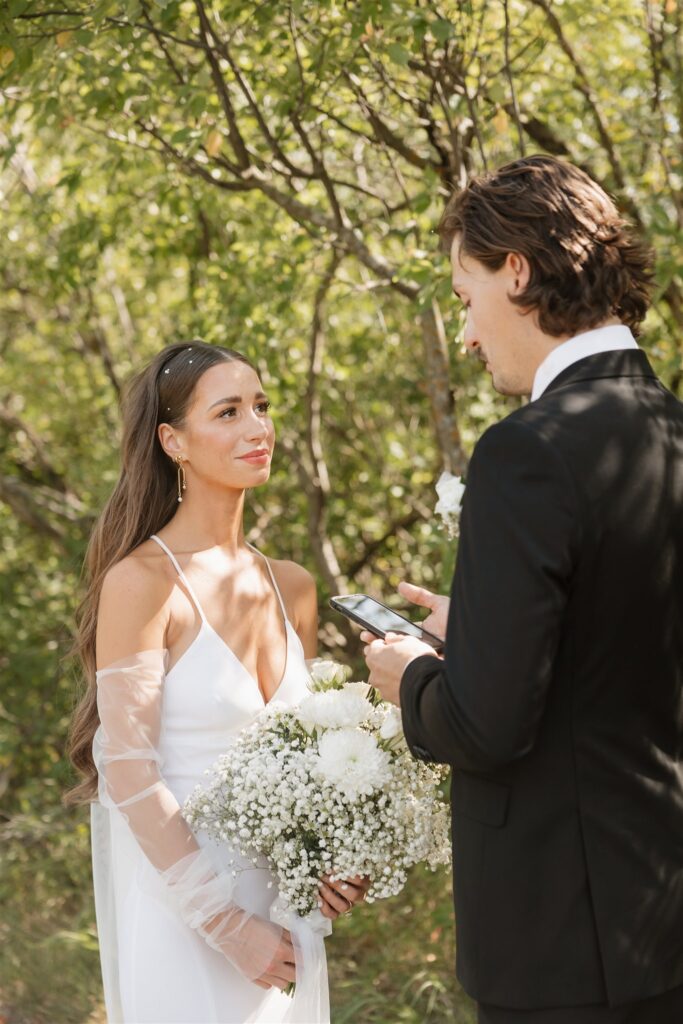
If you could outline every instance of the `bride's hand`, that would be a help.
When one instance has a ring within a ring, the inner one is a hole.
[[[291,984],[296,982],[295,954],[291,936],[287,930],[283,930],[278,947],[270,964],[265,973],[255,980],[255,984],[266,989],[273,987],[284,990]]]
[[[320,893],[322,901],[321,913],[332,921],[342,914],[350,912],[355,905],[363,901],[371,883],[369,878],[359,876],[349,879],[339,879],[332,881],[328,876],[324,876],[320,888]]]
[[[435,594],[424,588],[402,581],[398,586],[399,593],[407,600],[422,607],[429,609],[431,613],[420,625],[439,638],[445,639],[449,612],[450,600],[447,596]]]
[[[202,926],[201,932],[210,946],[223,954],[234,967],[244,976],[260,987],[266,989],[274,987],[284,990],[289,984],[296,981],[294,949],[290,932],[260,917],[250,914],[238,907],[233,907],[225,911],[220,912]]]

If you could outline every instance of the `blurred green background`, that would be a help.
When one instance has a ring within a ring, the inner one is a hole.
[[[533,151],[565,156],[592,173],[657,249],[657,289],[642,341],[667,386],[682,394],[683,16],[677,0],[473,0],[356,2],[173,0],[111,2],[6,0],[0,11],[0,747],[0,1020],[6,1024],[68,1024],[103,1020],[91,890],[86,811],[63,811],[59,800],[71,777],[62,751],[78,685],[75,668],[65,660],[80,592],[80,567],[89,530],[117,475],[118,398],[125,379],[164,344],[193,336],[239,348],[257,362],[274,403],[279,445],[272,481],[249,497],[248,538],[267,552],[306,564],[320,582],[321,650],[360,666],[356,638],[325,606],[330,593],[352,588],[388,597],[402,577],[439,589],[448,585],[455,553],[433,521],[434,483],[444,467],[462,473],[478,435],[511,407],[460,349],[461,322],[434,230],[447,195],[469,175]],[[454,945],[448,876],[417,872],[401,898],[360,910],[338,924],[329,945],[334,1023],[473,1022],[473,1008],[453,977]]]

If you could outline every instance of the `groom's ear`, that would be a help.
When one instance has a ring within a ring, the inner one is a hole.
[[[520,253],[510,252],[506,258],[505,267],[508,273],[510,280],[509,295],[514,296],[520,294],[525,290],[529,282],[531,273],[529,263],[526,257]]]

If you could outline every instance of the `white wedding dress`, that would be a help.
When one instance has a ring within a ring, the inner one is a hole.
[[[97,672],[100,725],[92,745],[99,776],[99,801],[92,805],[92,847],[96,910],[106,1007],[110,1024],[285,1024],[329,1024],[329,1007],[323,935],[329,933],[329,922],[319,914],[312,923],[281,915],[277,925],[268,921],[278,891],[264,860],[256,867],[201,833],[192,834],[179,810],[196,785],[207,781],[204,773],[265,706],[259,685],[209,623],[176,558],[158,537],[152,537],[168,554],[201,621],[195,640],[167,673],[167,650],[143,651]],[[272,699],[292,705],[306,695],[308,673],[300,640],[289,621],[269,563],[265,560],[285,621],[287,652],[284,675]],[[281,933],[281,923],[291,929],[296,951],[297,984],[294,999],[275,989],[264,990],[252,982],[268,967]]]

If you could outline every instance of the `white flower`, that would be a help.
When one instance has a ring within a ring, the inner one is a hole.
[[[363,682],[350,682],[343,685],[344,692],[351,692],[367,698],[372,691],[372,687],[368,684]]]
[[[260,711],[238,736],[226,740],[226,751],[209,771],[206,783],[195,788],[182,809],[193,830],[200,829],[250,865],[271,867],[282,904],[303,917],[317,908],[320,877],[331,872],[337,878],[365,875],[373,880],[366,898],[371,901],[397,894],[406,883],[408,870],[420,861],[434,868],[450,859],[448,806],[437,787],[446,770],[414,759],[406,748],[398,710],[382,702],[374,704],[366,698],[367,686],[363,683],[344,683],[334,669],[327,677],[334,685],[304,700],[310,717],[332,723],[327,725],[301,723],[298,707],[279,703]]]
[[[392,705],[387,711],[379,731],[380,737],[385,740],[391,740],[403,732],[402,723],[400,710],[395,706]]]
[[[309,689],[315,692],[341,688],[350,675],[350,668],[332,660],[315,658],[307,662],[310,675]]]
[[[383,785],[389,780],[390,755],[379,748],[374,737],[367,733],[354,729],[341,729],[325,733],[319,742],[318,769],[323,778],[332,785],[337,787],[351,799],[361,794],[369,794]]]
[[[310,726],[335,729],[340,728],[353,728],[365,722],[372,714],[373,706],[367,698],[345,687],[343,690],[331,690],[312,694],[301,702],[296,710],[296,715],[305,727]]]
[[[438,499],[434,512],[441,517],[448,534],[452,538],[457,535],[459,519],[465,486],[460,478],[448,472],[443,472],[436,484]]]

